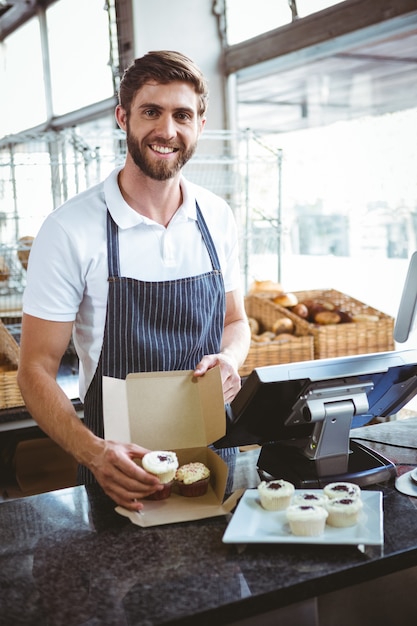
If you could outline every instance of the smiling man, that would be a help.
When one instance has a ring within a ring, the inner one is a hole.
[[[139,467],[132,459],[141,457],[148,451],[139,445],[104,440],[102,405],[102,376],[125,378],[129,372],[189,370],[200,376],[216,365],[220,367],[225,402],[230,402],[240,388],[238,369],[246,357],[249,345],[249,330],[241,292],[236,224],[229,206],[219,197],[185,179],[180,171],[193,154],[204,126],[208,97],[206,81],[198,67],[187,57],[174,51],[157,51],[135,60],[123,75],[115,114],[118,125],[126,132],[127,154],[124,166],[113,171],[106,180],[66,202],[47,217],[31,249],[24,300],[18,381],[28,409],[43,431],[78,460],[80,483],[97,482],[116,503],[133,510],[142,508],[140,500],[161,487],[156,478]],[[80,421],[72,404],[56,382],[59,365],[72,335],[80,362],[80,397],[84,403],[84,422]]]

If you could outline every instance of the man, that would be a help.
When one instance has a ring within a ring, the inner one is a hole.
[[[103,182],[71,199],[47,217],[32,246],[25,290],[18,380],[27,408],[43,430],[80,463],[80,482],[97,481],[116,503],[134,511],[143,508],[139,500],[162,487],[156,479],[134,463],[133,458],[141,458],[148,451],[139,445],[104,440],[102,408],[102,375],[122,378],[133,371],[166,371],[192,369],[197,377],[219,364],[226,403],[233,399],[240,387],[238,368],[245,359],[249,345],[249,330],[239,284],[240,278],[235,221],[227,204],[212,193],[183,179],[181,169],[193,154],[206,120],[207,85],[201,72],[190,59],[177,52],[158,51],[135,60],[123,75],[115,116],[118,124],[126,133],[128,151],[123,168],[117,169]],[[59,366],[72,334],[80,363],[80,396],[84,403],[84,424],[77,416],[72,405],[55,380]]]

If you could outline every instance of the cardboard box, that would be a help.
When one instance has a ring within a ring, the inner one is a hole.
[[[105,439],[132,442],[152,450],[171,450],[176,452],[180,464],[196,461],[201,461],[209,467],[211,474],[209,487],[206,495],[194,498],[181,496],[173,491],[169,498],[157,501],[143,500],[144,508],[139,514],[117,506],[117,512],[127,517],[134,523],[143,527],[195,520],[227,514],[235,505],[240,494],[233,494],[223,503],[228,471],[226,463],[212,450],[206,446],[225,435],[226,421],[220,371],[218,367],[209,370],[203,377],[193,377],[193,371],[158,372],[129,374],[125,380],[108,377],[103,377],[103,408]]]

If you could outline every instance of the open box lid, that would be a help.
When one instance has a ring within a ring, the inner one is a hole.
[[[176,449],[205,446],[224,436],[226,427],[225,412],[221,379],[219,366],[208,370],[203,377],[193,377],[193,371],[155,372],[134,373],[127,376],[125,380],[108,377],[103,377],[103,413],[105,438],[132,442],[150,449]]]

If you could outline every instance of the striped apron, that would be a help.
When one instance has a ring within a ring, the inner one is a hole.
[[[204,274],[170,281],[148,282],[120,276],[118,227],[107,211],[107,242],[109,281],[106,319],[102,349],[95,374],[86,394],[84,404],[84,424],[100,437],[104,437],[102,391],[102,376],[124,379],[131,372],[193,370],[204,355],[219,353],[224,326],[225,306],[225,290],[218,257],[214,244],[197,202],[197,224],[211,260],[212,270]],[[79,466],[78,479],[80,483],[89,484],[95,482],[93,474],[83,466]]]

